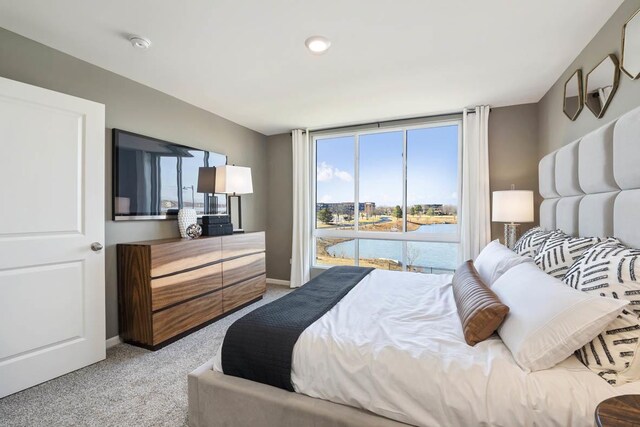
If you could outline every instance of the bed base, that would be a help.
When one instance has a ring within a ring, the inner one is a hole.
[[[258,426],[289,427],[399,427],[407,425],[355,408],[286,391],[278,388],[213,371],[213,359],[190,373],[188,377],[188,418],[190,427],[254,427]]]

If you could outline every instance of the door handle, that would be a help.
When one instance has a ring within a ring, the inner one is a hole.
[[[91,247],[91,250],[95,251],[93,252],[98,252],[102,250],[103,249],[103,245],[98,242],[93,242],[90,247]]]

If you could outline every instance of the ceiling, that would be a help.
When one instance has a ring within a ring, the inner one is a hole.
[[[283,0],[55,0],[1,0],[0,5],[0,26],[183,100],[267,135],[284,132],[294,128],[311,128],[456,111],[479,104],[505,106],[538,101],[620,5],[623,0],[325,0],[321,1]],[[310,35],[324,35],[333,42],[330,50],[323,55],[311,55],[303,44]],[[145,51],[132,48],[126,38],[130,33],[150,38],[153,47]]]

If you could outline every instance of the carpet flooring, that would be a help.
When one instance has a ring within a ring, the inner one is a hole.
[[[124,344],[117,345],[107,351],[107,358],[103,361],[7,397],[0,399],[0,425],[4,427],[14,426],[187,426],[187,374],[212,358],[220,345],[227,329],[235,320],[259,306],[276,299],[288,293],[288,288],[270,285],[263,299],[155,352]]]

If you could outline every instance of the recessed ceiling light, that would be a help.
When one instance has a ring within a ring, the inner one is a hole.
[[[315,54],[321,54],[328,50],[331,45],[331,41],[325,37],[321,36],[313,36],[306,39],[305,44],[310,51]]]
[[[130,36],[129,39],[130,43],[131,41],[132,46],[138,49],[146,49],[150,47],[151,43],[152,42],[148,39],[143,37],[137,36]]]

